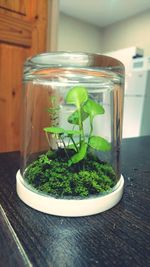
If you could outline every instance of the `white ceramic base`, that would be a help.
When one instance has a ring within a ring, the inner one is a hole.
[[[87,199],[57,199],[52,197],[39,194],[31,190],[24,185],[22,177],[20,173],[20,171],[18,171],[16,177],[16,181],[17,193],[21,200],[30,207],[42,212],[54,215],[72,217],[82,216],[86,216],[96,214],[107,210],[111,208],[117,204],[120,200],[123,194],[124,180],[123,176],[121,174],[121,177],[116,186],[116,189],[112,192],[106,195],[97,197],[91,197]]]

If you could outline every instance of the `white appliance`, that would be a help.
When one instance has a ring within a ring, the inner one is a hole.
[[[132,61],[133,57],[138,56],[139,56],[143,57],[144,55],[144,50],[140,48],[136,47],[130,47],[128,48],[120,49],[118,50],[105,53],[104,54],[108,56],[110,56],[119,60],[124,64],[125,68],[126,75],[127,73],[128,75],[128,73],[131,69],[132,65]]]
[[[124,105],[123,128],[123,138],[135,137],[142,136],[150,135],[150,57],[143,57],[144,53],[143,49],[135,47],[131,47],[122,49],[106,53],[105,54],[113,57],[119,60],[124,64],[125,68],[125,86]],[[132,59],[136,56],[137,58]]]
[[[132,60],[131,69],[126,76],[126,81],[124,101],[124,106],[123,129],[123,138],[143,136],[150,135],[150,57],[144,57],[142,58],[137,58]]]

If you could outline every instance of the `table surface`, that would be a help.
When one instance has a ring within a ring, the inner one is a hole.
[[[136,267],[140,266],[145,267],[150,266],[150,235],[149,212],[150,208],[149,201],[150,196],[149,192],[150,178],[150,136],[148,137],[135,138],[123,140],[122,147],[122,170],[125,180],[125,186],[123,198],[119,204],[110,210],[96,215],[78,218],[69,218],[53,216],[41,213],[25,205],[17,196],[15,186],[15,179],[16,173],[19,167],[19,152],[3,153],[0,154],[0,251],[0,267],[22,267],[26,266],[47,267],[95,267],[104,266]]]

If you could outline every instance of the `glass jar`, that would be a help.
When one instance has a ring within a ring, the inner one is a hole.
[[[66,52],[58,52],[54,53],[45,53],[30,58],[25,62],[23,84],[22,119],[21,162],[17,190],[20,197],[25,203],[28,202],[24,198],[21,190],[19,184],[32,195],[42,197],[46,201],[53,200],[71,203],[70,201],[80,201],[84,200],[102,198],[114,193],[120,188],[121,179],[120,156],[120,145],[122,133],[123,96],[124,88],[124,66],[117,60],[103,55],[82,53]],[[43,210],[43,208],[39,208],[33,204],[27,203],[29,206],[51,214],[73,216],[82,216],[82,214],[72,215],[65,213]],[[122,193],[121,187],[120,199]]]

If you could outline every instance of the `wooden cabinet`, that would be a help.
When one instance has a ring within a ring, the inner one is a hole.
[[[21,102],[22,80],[23,63],[27,57],[46,51],[47,47],[47,33],[48,23],[54,25],[54,20],[53,8],[56,13],[56,8],[54,5],[55,0],[8,0],[0,0],[0,152],[12,151],[19,150],[20,144],[20,108]],[[55,36],[56,32],[53,31],[52,27],[49,27],[49,36],[50,42],[54,43]],[[53,14],[48,20],[48,10],[50,10],[50,14]],[[49,47],[52,47],[50,43]]]

